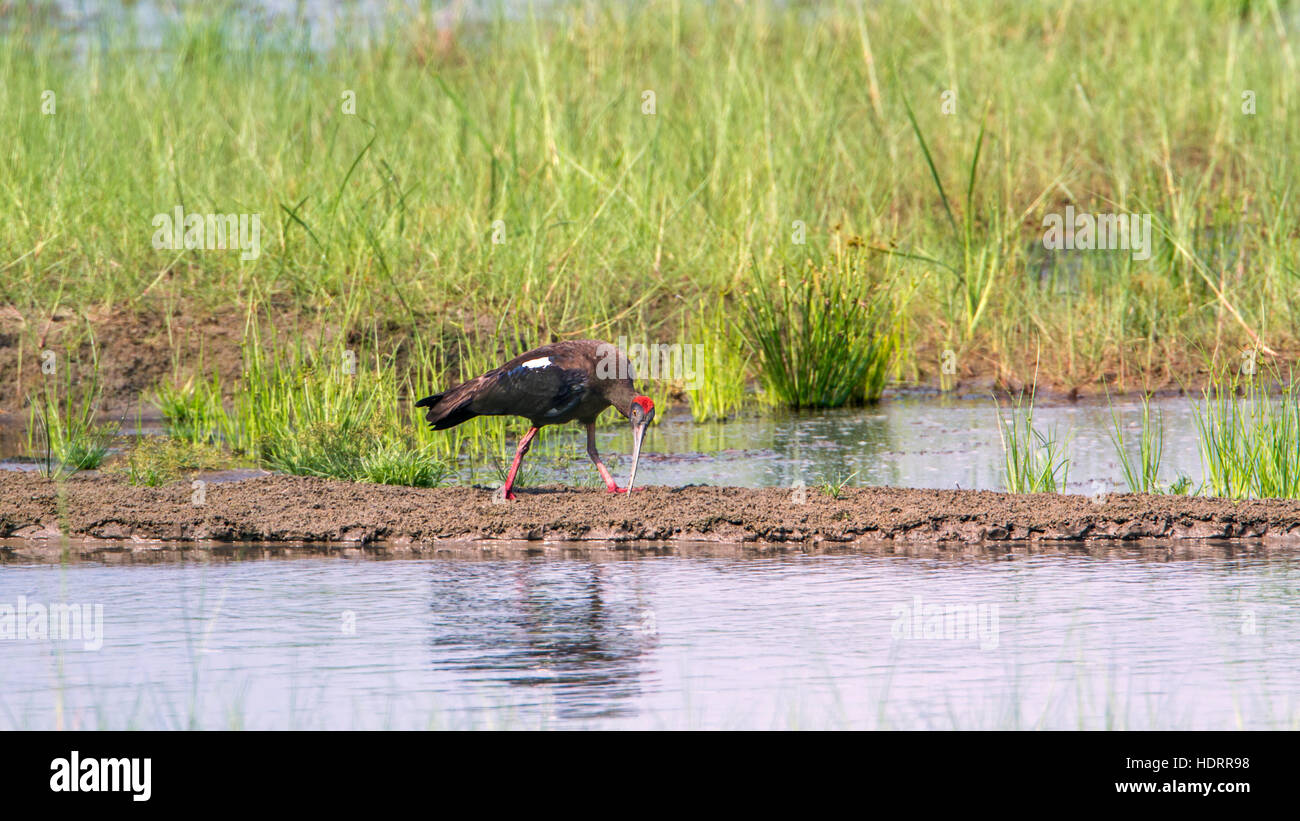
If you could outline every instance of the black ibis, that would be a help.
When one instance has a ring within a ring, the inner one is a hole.
[[[427,408],[426,420],[434,430],[445,430],[480,415],[515,415],[528,419],[532,425],[520,440],[502,492],[505,498],[514,500],[513,485],[522,460],[541,427],[576,420],[586,428],[588,453],[611,494],[633,490],[642,441],[656,410],[652,401],[635,390],[629,359],[617,346],[596,340],[573,340],[546,345],[527,352],[494,369],[443,392],[419,400],[415,406]],[[595,420],[610,405],[630,420],[633,435],[632,464],[627,489],[619,487],[601,460],[595,443]]]

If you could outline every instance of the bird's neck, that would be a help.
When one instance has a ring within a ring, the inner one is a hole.
[[[630,411],[634,398],[637,394],[629,380],[618,380],[608,383],[604,393],[607,400],[621,413],[626,417],[630,415]]]

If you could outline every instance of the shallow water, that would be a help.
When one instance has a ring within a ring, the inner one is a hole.
[[[646,438],[637,483],[663,485],[703,484],[751,487],[838,484],[848,477],[850,485],[880,485],[927,488],[1004,489],[998,410],[992,399],[892,398],[872,408],[742,417],[725,423],[698,424],[682,413],[663,420]],[[1110,434],[1112,406],[1098,402],[1041,403],[1035,409],[1035,428],[1069,441],[1068,491],[1081,493],[1120,492],[1127,490]],[[1184,474],[1198,484],[1202,476],[1192,404],[1184,398],[1167,398],[1153,403],[1164,421],[1164,453],[1161,476],[1168,484]],[[580,430],[546,429],[528,458],[537,462],[533,481],[595,482]],[[631,436],[622,424],[600,432],[597,443],[621,481],[625,477]],[[1113,403],[1135,455],[1141,428],[1140,404],[1132,400]],[[1010,408],[1003,402],[1002,415],[1010,419]]]
[[[572,727],[1229,728],[1300,727],[1295,685],[1300,676],[1300,554],[1234,548],[1182,553],[1147,548],[1088,553],[1079,547],[1046,554],[977,552],[912,556],[849,554],[699,557],[680,555],[499,560],[385,560],[321,557],[272,560],[50,565],[0,564],[0,605],[62,602],[102,606],[102,648],[86,649],[82,641],[0,639],[0,726],[217,728]],[[973,607],[974,621],[927,638],[928,608]],[[908,636],[918,596],[920,634]]]
[[[647,434],[637,484],[685,485],[691,483],[753,487],[840,483],[931,488],[1004,489],[998,411],[992,399],[952,399],[929,397],[893,397],[874,407],[792,414],[749,415],[721,423],[696,423],[683,410],[672,413]],[[1127,490],[1110,436],[1112,406],[1097,402],[1039,403],[1035,410],[1035,427],[1069,441],[1068,491],[1089,494]],[[545,428],[525,461],[522,485],[556,482],[595,485],[600,481],[585,452],[585,435],[577,425]],[[1192,403],[1182,398],[1165,398],[1153,404],[1163,416],[1165,440],[1161,476],[1168,484],[1182,474],[1199,484],[1202,473]],[[620,483],[626,483],[631,437],[626,423],[599,429],[598,447]],[[25,448],[25,438],[16,426],[0,426],[0,461],[0,469],[32,467],[12,459]],[[1135,454],[1140,433],[1140,405],[1132,400],[1113,403]],[[491,484],[501,481],[500,467],[481,465],[461,471],[461,481]],[[161,426],[152,421],[139,427],[145,433],[161,433]],[[123,417],[122,430],[136,430],[137,421]],[[1010,409],[1003,403],[1003,416],[1010,419]],[[502,468],[511,454],[500,454]]]

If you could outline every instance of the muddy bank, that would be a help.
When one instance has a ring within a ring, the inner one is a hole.
[[[52,315],[24,315],[12,306],[0,307],[0,381],[7,389],[0,392],[0,420],[7,413],[25,422],[26,394],[37,391],[43,379],[43,352],[52,351],[57,369],[70,368],[75,385],[92,378],[94,362],[98,362],[98,377],[103,393],[99,408],[104,415],[126,417],[135,413],[142,395],[175,374],[184,378],[195,372],[218,373],[225,384],[232,384],[242,369],[241,346],[244,318],[233,311],[222,315],[170,314],[154,311],[97,311],[83,316],[65,311]]]
[[[155,542],[319,542],[353,546],[380,544],[395,553],[428,553],[444,542],[615,542],[627,546],[669,542],[699,542],[753,544],[896,542],[978,543],[1087,542],[1266,539],[1300,544],[1300,501],[1242,501],[1114,494],[1102,501],[1088,497],[1052,495],[1018,496],[990,492],[848,487],[838,499],[811,488],[801,504],[790,490],[707,487],[649,488],[628,498],[590,489],[524,488],[515,502],[495,502],[491,490],[474,488],[413,489],[284,476],[267,476],[206,485],[199,505],[188,481],[159,488],[132,487],[118,477],[84,474],[57,484],[28,473],[0,473],[0,538],[108,540],[148,548]]]
[[[106,417],[131,422],[137,410],[156,413],[148,398],[161,382],[182,382],[191,377],[208,379],[216,373],[229,400],[243,371],[243,347],[248,318],[243,309],[230,308],[215,312],[179,308],[173,311],[150,309],[110,312],[99,310],[83,315],[62,311],[54,315],[24,315],[12,306],[0,306],[0,384],[10,389],[0,392],[0,422],[6,414],[25,422],[26,395],[39,389],[46,377],[42,370],[44,352],[52,352],[57,369],[69,368],[74,385],[90,379],[96,372],[102,391],[99,409]],[[361,348],[376,341],[385,352],[408,341],[411,326],[389,321],[369,328],[340,329],[327,317],[286,308],[258,317],[264,346],[274,337],[289,340],[306,339],[316,343],[346,334],[347,342]]]

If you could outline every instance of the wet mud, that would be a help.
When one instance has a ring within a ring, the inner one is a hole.
[[[1300,545],[1300,502],[1287,500],[1232,501],[1217,499],[1123,494],[1100,498],[1076,495],[1015,495],[983,491],[846,487],[837,498],[816,489],[756,489],[700,486],[647,488],[628,497],[598,490],[557,487],[520,488],[518,501],[504,502],[489,488],[419,489],[276,475],[204,484],[201,495],[187,481],[156,488],[131,486],[118,476],[87,473],[57,483],[27,472],[0,472],[0,537],[32,545],[74,542],[143,550],[174,550],[197,544],[324,544],[346,549],[376,547],[395,554],[438,553],[451,544],[528,548],[551,543],[602,543],[603,549],[654,550],[656,545],[689,543],[756,547],[785,545],[928,544],[959,546],[976,544],[1129,543],[1153,546],[1217,540],[1259,540]],[[9,541],[0,550],[13,551]]]

